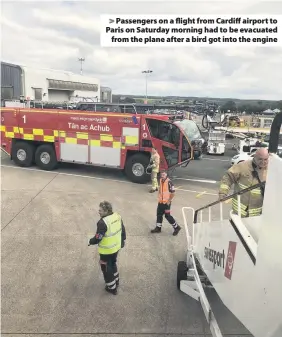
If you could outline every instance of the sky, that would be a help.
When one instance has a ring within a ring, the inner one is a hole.
[[[152,2],[131,0],[131,1],[39,1],[34,2],[20,1],[2,1],[1,30],[1,60],[22,65],[63,70],[80,73],[79,57],[86,58],[83,67],[85,75],[101,79],[101,85],[111,87],[114,94],[122,94],[145,95],[145,79],[142,70],[150,69],[154,72],[148,77],[148,95],[169,96],[191,96],[232,98],[282,100],[282,47],[190,47],[114,48],[101,48],[100,43],[100,14],[181,14],[187,16],[196,14],[201,15],[216,14],[255,14],[282,15],[282,1],[266,1],[262,2],[249,0],[225,1],[158,1]]]

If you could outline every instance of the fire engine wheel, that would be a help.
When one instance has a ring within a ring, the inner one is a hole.
[[[13,145],[12,150],[12,158],[16,165],[23,167],[28,167],[32,166],[34,157],[34,146],[31,144],[27,142],[17,142]]]
[[[178,262],[177,273],[177,288],[180,289],[180,282],[183,280],[187,280],[187,273],[188,269],[187,265],[185,261],[180,261]]]
[[[150,180],[150,175],[146,174],[146,169],[149,164],[149,159],[146,155],[138,153],[133,155],[128,158],[125,167],[125,173],[128,178],[133,182],[136,183],[141,183],[139,184],[145,183]]]
[[[52,145],[47,144],[43,144],[38,147],[35,153],[35,159],[36,165],[40,168],[44,170],[50,171],[56,168],[57,164],[58,164],[55,151]]]

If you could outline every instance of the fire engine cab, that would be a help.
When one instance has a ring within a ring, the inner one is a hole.
[[[145,183],[149,178],[145,168],[149,165],[152,146],[157,149],[161,159],[160,169],[172,169],[178,166],[187,165],[193,158],[194,151],[201,152],[201,135],[195,123],[182,117],[169,115],[152,115],[138,114],[133,104],[131,111],[124,108],[105,110],[97,103],[92,111],[84,109],[71,110],[43,108],[27,108],[5,107],[1,108],[1,147],[18,166],[28,167],[34,164],[44,170],[54,170],[60,162],[83,164],[121,169],[132,182],[139,183]]]

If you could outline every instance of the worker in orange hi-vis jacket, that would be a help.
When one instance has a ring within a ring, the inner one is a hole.
[[[166,171],[162,171],[160,180],[159,189],[158,199],[156,227],[150,233],[160,233],[162,228],[163,216],[165,216],[166,220],[171,224],[174,230],[172,235],[176,236],[179,232],[181,228],[171,214],[171,202],[175,195],[175,188],[172,182],[169,178]]]

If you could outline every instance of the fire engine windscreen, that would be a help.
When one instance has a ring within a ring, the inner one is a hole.
[[[202,140],[203,138],[200,132],[198,127],[195,122],[190,120],[185,119],[181,121],[175,121],[175,125],[176,124],[182,128],[187,137],[188,137],[189,141],[198,140]]]

